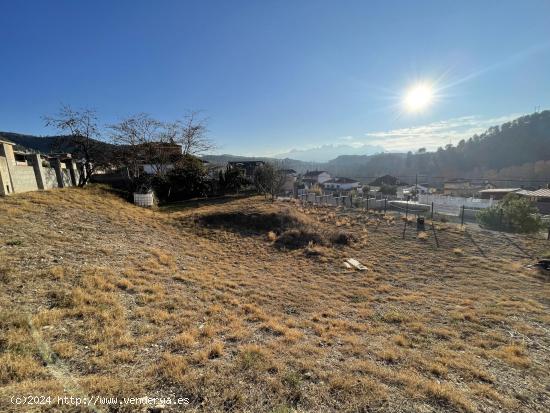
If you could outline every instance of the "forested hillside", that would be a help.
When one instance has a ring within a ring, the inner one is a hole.
[[[70,136],[46,136],[42,137],[38,136],[28,135],[10,132],[0,132],[0,139],[5,139],[16,144],[18,148],[34,151],[46,154],[54,152],[66,152],[70,153],[75,152],[75,144],[73,140]],[[91,139],[101,150],[107,151],[112,150],[113,145],[105,142]]]
[[[510,179],[514,178],[529,179],[545,179],[550,177],[550,110],[521,117],[502,125],[489,128],[486,132],[461,141],[455,146],[449,145],[434,152],[427,152],[421,149],[415,153],[400,154],[388,153],[369,156],[341,156],[327,163],[326,169],[332,173],[357,177],[368,177],[389,174],[404,176],[420,175],[444,177],[480,177]]]

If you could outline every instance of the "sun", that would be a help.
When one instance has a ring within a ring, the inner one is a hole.
[[[430,84],[424,83],[418,83],[409,89],[404,96],[403,101],[404,106],[407,111],[412,112],[419,112],[423,110],[429,106],[433,102],[434,98],[434,92]]]

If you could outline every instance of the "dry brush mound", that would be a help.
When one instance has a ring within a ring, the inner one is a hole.
[[[279,249],[298,249],[313,245],[325,246],[340,245],[348,245],[357,240],[351,233],[344,231],[335,231],[330,229],[303,213],[290,207],[275,203],[269,204],[265,203],[253,202],[245,210],[237,209],[216,211],[195,217],[195,222],[202,227],[213,228],[236,232],[242,235],[251,236],[268,234],[267,238]]]

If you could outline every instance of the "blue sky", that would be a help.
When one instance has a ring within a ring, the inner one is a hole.
[[[550,107],[550,0],[508,1],[193,1],[0,1],[0,130],[37,134],[53,133],[44,127],[41,116],[54,113],[60,104],[95,107],[106,124],[136,112],[147,112],[165,121],[191,110],[202,110],[209,119],[210,134],[219,146],[218,152],[265,155],[324,145],[381,145],[389,151],[441,146],[516,115]],[[413,114],[402,111],[401,95],[417,81],[435,82],[437,99],[426,110]]]

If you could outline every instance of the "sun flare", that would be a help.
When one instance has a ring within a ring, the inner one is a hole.
[[[424,83],[420,83],[411,87],[406,93],[403,100],[403,103],[407,111],[412,112],[418,112],[423,110],[430,105],[433,101],[434,97],[434,93],[431,85]]]

